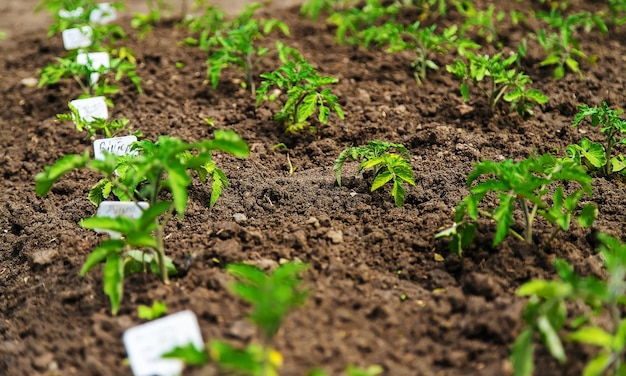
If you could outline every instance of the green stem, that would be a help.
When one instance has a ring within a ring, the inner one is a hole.
[[[251,93],[254,97],[256,91],[254,81],[253,83],[252,74],[253,65],[251,59],[251,55],[250,53],[246,53],[245,57],[246,75],[246,82],[251,91]]]
[[[509,234],[521,241],[525,241],[524,237],[514,230],[510,228],[508,230]],[[495,220],[493,216],[490,212],[480,209],[478,210],[479,214],[492,220]]]
[[[161,273],[162,280],[165,284],[169,284],[169,277],[166,266],[165,261],[164,233],[164,230],[167,225],[173,214],[173,204],[168,210],[160,223],[158,223],[156,234],[157,249],[156,250],[160,273]]]
[[[525,231],[524,240],[531,245],[532,241],[532,224],[536,210],[536,205],[529,213],[528,207],[526,201],[523,197],[519,197],[525,224]]]

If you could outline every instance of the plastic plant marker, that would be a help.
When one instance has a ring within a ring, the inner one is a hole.
[[[162,355],[178,347],[192,343],[197,349],[203,349],[204,345],[197,319],[192,311],[186,310],[125,330],[123,340],[131,366],[132,371],[135,376],[172,376],[181,374],[183,367],[182,361],[174,359],[163,359]]]
[[[94,158],[97,160],[104,160],[105,158],[104,152],[107,152],[111,154],[122,156],[122,155],[137,154],[135,153],[131,153],[131,147],[132,143],[137,141],[137,136],[127,136],[110,138],[95,140],[94,143]]]
[[[67,29],[62,32],[62,37],[65,50],[70,50],[89,47],[92,43],[92,39],[93,31],[90,26],[82,26],[84,27]]]
[[[108,3],[101,3],[90,13],[90,22],[103,25],[109,23],[117,19],[117,14],[115,9]]]
[[[101,67],[108,68],[110,67],[110,58],[108,52],[93,52],[91,53],[79,53],[76,58],[76,63],[83,65],[90,66],[91,70],[98,71]],[[90,76],[90,84],[92,85],[97,82],[101,74],[97,72],[93,72]]]
[[[88,122],[92,121],[97,118],[102,119],[106,119],[109,117],[108,110],[105,97],[101,96],[97,96],[99,97],[94,97],[74,100],[69,103],[75,107],[78,111],[80,117],[84,120]]]

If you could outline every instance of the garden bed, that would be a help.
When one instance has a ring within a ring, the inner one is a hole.
[[[302,375],[318,365],[334,376],[350,365],[382,365],[386,375],[510,375],[509,349],[522,328],[521,313],[526,300],[515,295],[516,288],[532,278],[554,279],[553,258],[565,258],[581,273],[602,276],[594,235],[598,230],[624,239],[624,178],[595,178],[591,200],[600,211],[592,230],[577,226],[557,236],[546,250],[509,238],[495,248],[491,246],[495,226],[482,221],[475,243],[466,248],[462,258],[447,251],[447,241],[433,236],[452,223],[453,208],[468,192],[464,182],[474,163],[484,160],[523,159],[536,152],[564,156],[566,146],[586,137],[601,139],[592,127],[571,127],[579,103],[598,106],[604,101],[616,109],[626,105],[626,28],[611,28],[604,38],[597,32],[579,34],[582,49],[597,61],[580,65],[583,78],[569,71],[561,81],[552,79],[552,67],[539,67],[544,52],[532,40],[522,68],[550,100],[527,119],[510,112],[506,103],[491,114],[483,98],[475,94],[465,103],[459,92],[459,82],[444,68],[454,57],[437,55],[441,70],[431,71],[421,87],[414,79],[410,56],[336,44],[333,25],[301,18],[296,7],[272,11],[270,16],[287,22],[292,36],[280,38],[303,54],[322,74],[340,79],[333,89],[346,115],[344,121],[332,114],[328,125],[319,125],[315,133],[286,134],[272,118],[277,105],[265,102],[257,108],[253,97],[238,85],[239,71],[227,70],[216,90],[206,80],[206,53],[179,43],[190,33],[175,22],[161,22],[142,41],[135,36],[126,16],[120,21],[131,37],[124,43],[135,52],[144,93],[140,96],[128,81],[114,98],[112,117],[125,117],[150,140],[166,134],[188,141],[210,138],[215,129],[233,129],[250,145],[251,155],[245,161],[217,154],[215,158],[231,182],[215,206],[209,210],[210,187],[194,181],[185,217],[173,220],[166,230],[166,246],[180,273],[166,286],[155,275],[133,275],[127,283],[119,314],[112,318],[99,271],[78,277],[88,253],[105,237],[76,224],[97,212],[86,196],[98,177],[83,170],[64,177],[46,198],[34,193],[34,176],[63,155],[84,152],[92,143],[69,122],[59,123],[56,118],[79,93],[70,81],[42,88],[25,86],[22,82],[65,51],[59,38],[47,39],[45,28],[15,36],[3,45],[0,67],[0,173],[0,373],[7,375],[130,375],[121,338],[123,331],[142,322],[137,316],[136,305],[165,300],[171,313],[188,308],[197,314],[204,339],[225,339],[241,346],[260,338],[245,318],[250,309],[229,293],[225,264],[246,261],[268,269],[288,259],[309,263],[303,280],[311,295],[304,306],[288,315],[276,338],[276,348],[284,356],[283,375]],[[353,177],[357,164],[347,162],[342,187],[337,186],[332,165],[342,149],[375,139],[404,144],[410,153],[417,186],[408,188],[404,206],[396,207],[387,187],[370,193],[371,175]],[[537,367],[543,375],[578,375],[594,351],[567,344],[568,363],[560,365],[544,350],[538,351]],[[504,51],[513,50],[532,26],[513,25],[508,17],[497,26]],[[542,9],[538,2],[498,2],[500,11]],[[270,58],[262,61],[258,73],[275,69],[278,63]],[[443,25],[463,22],[461,16],[452,8]],[[548,237],[551,229],[541,221],[536,230],[539,240]],[[290,175],[286,151],[271,148],[284,142],[295,171]],[[573,0],[570,11],[583,10],[587,2]],[[486,54],[497,50],[479,39]],[[275,34],[261,42],[271,46]],[[487,2],[476,1],[477,8],[484,9]],[[595,1],[588,10],[601,8]]]

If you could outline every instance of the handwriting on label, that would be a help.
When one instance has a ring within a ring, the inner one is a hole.
[[[179,346],[183,346],[193,343],[196,348],[203,349],[204,345],[197,319],[193,312],[187,310],[128,329],[124,332],[123,340],[134,376],[170,376],[182,374],[183,365],[178,359],[163,359],[162,355]]]
[[[90,26],[82,26],[84,27],[67,29],[62,32],[62,37],[65,50],[73,50],[73,49],[89,47],[92,43],[92,39],[93,31]]]
[[[90,21],[94,23],[101,24],[101,25],[109,23],[115,20],[117,16],[115,8],[108,3],[101,3],[90,13]]]
[[[149,207],[149,203],[145,202],[137,202],[139,203],[131,202],[107,201],[102,201],[99,206],[96,215],[98,217],[106,217],[111,218],[126,217],[135,219],[141,217],[143,211]],[[94,231],[101,233],[108,233],[111,238],[115,239],[119,239],[121,235],[118,232],[100,229],[94,229]]]
[[[116,155],[126,155],[131,154],[131,147],[132,143],[137,141],[137,136],[125,136],[123,137],[119,137],[95,140],[94,143],[94,156],[96,160],[105,160],[105,152]]]
[[[108,109],[106,103],[105,97],[101,96],[97,97],[94,97],[74,100],[69,103],[76,108],[81,119],[90,122],[97,118],[106,119],[108,118]]]

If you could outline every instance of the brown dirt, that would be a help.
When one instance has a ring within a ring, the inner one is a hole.
[[[513,292],[529,278],[553,278],[553,257],[564,257],[586,274],[598,269],[591,233],[578,227],[557,237],[548,253],[509,239],[495,249],[490,246],[493,228],[485,225],[463,259],[447,252],[445,242],[432,239],[435,232],[450,223],[453,206],[467,193],[464,182],[472,163],[481,159],[524,158],[534,152],[564,151],[566,145],[579,141],[582,131],[570,126],[578,103],[623,107],[626,102],[626,29],[612,30],[604,40],[596,34],[580,34],[583,49],[598,57],[596,64],[583,64],[584,79],[572,74],[554,83],[550,69],[539,68],[540,51],[535,44],[523,67],[551,101],[526,122],[501,110],[492,117],[485,112],[482,98],[474,96],[466,108],[458,93],[458,84],[444,69],[433,73],[423,87],[413,81],[409,57],[335,45],[331,26],[300,19],[295,8],[271,13],[291,24],[292,36],[285,41],[300,50],[321,72],[341,79],[334,89],[346,112],[345,122],[335,117],[315,134],[285,135],[271,119],[272,105],[254,106],[254,99],[231,82],[238,74],[229,70],[216,91],[204,82],[206,56],[198,50],[177,46],[187,31],[164,22],[143,42],[132,37],[126,44],[137,53],[145,95],[137,95],[128,82],[115,100],[114,117],[126,117],[151,140],[164,133],[191,141],[210,137],[212,130],[201,119],[213,117],[217,128],[234,129],[250,143],[253,153],[247,161],[217,155],[232,184],[213,209],[208,209],[208,188],[198,183],[192,185],[188,213],[169,227],[166,247],[182,273],[167,287],[152,276],[134,276],[127,281],[120,315],[111,318],[98,271],[81,278],[77,275],[88,253],[103,238],[76,225],[79,220],[96,213],[86,194],[97,178],[89,173],[74,173],[60,181],[46,199],[35,195],[33,175],[65,154],[82,152],[91,142],[67,123],[56,123],[54,114],[66,111],[66,102],[80,94],[70,82],[44,88],[30,88],[19,83],[63,52],[60,39],[47,40],[43,28],[17,33],[3,43],[0,64],[0,174],[0,375],[130,375],[121,338],[122,331],[141,322],[136,316],[136,305],[164,299],[171,312],[189,308],[198,315],[204,339],[227,339],[242,345],[258,336],[239,330],[249,309],[226,290],[230,280],[222,268],[229,262],[249,261],[266,266],[297,258],[310,264],[304,280],[312,293],[305,307],[287,316],[276,343],[285,358],[283,375],[302,375],[316,365],[336,375],[350,363],[360,365],[381,364],[388,375],[509,375],[508,349],[521,328],[520,313],[524,303]],[[346,176],[343,188],[334,183],[332,163],[342,148],[376,139],[405,144],[410,152],[418,186],[409,189],[405,206],[396,209],[387,190],[370,193],[368,178]],[[595,180],[593,200],[601,213],[592,231],[603,231],[624,238],[624,182],[599,178]],[[568,346],[569,363],[560,366],[539,350],[538,362],[542,375],[578,375],[591,352]],[[525,29],[503,22],[500,35],[506,47],[514,47]],[[288,175],[285,153],[269,150],[281,141],[287,144],[296,173]],[[501,9],[538,7],[537,2],[499,2]],[[248,220],[238,224],[233,218],[234,213],[244,213]],[[550,229],[541,223],[536,233],[544,238]],[[266,60],[260,70],[275,68],[275,61]],[[173,64],[179,61],[185,64],[179,71]],[[581,2],[574,1],[574,9],[581,9]],[[121,21],[130,32],[127,18]],[[452,22],[461,20],[452,12]],[[435,261],[436,252],[445,260]]]

